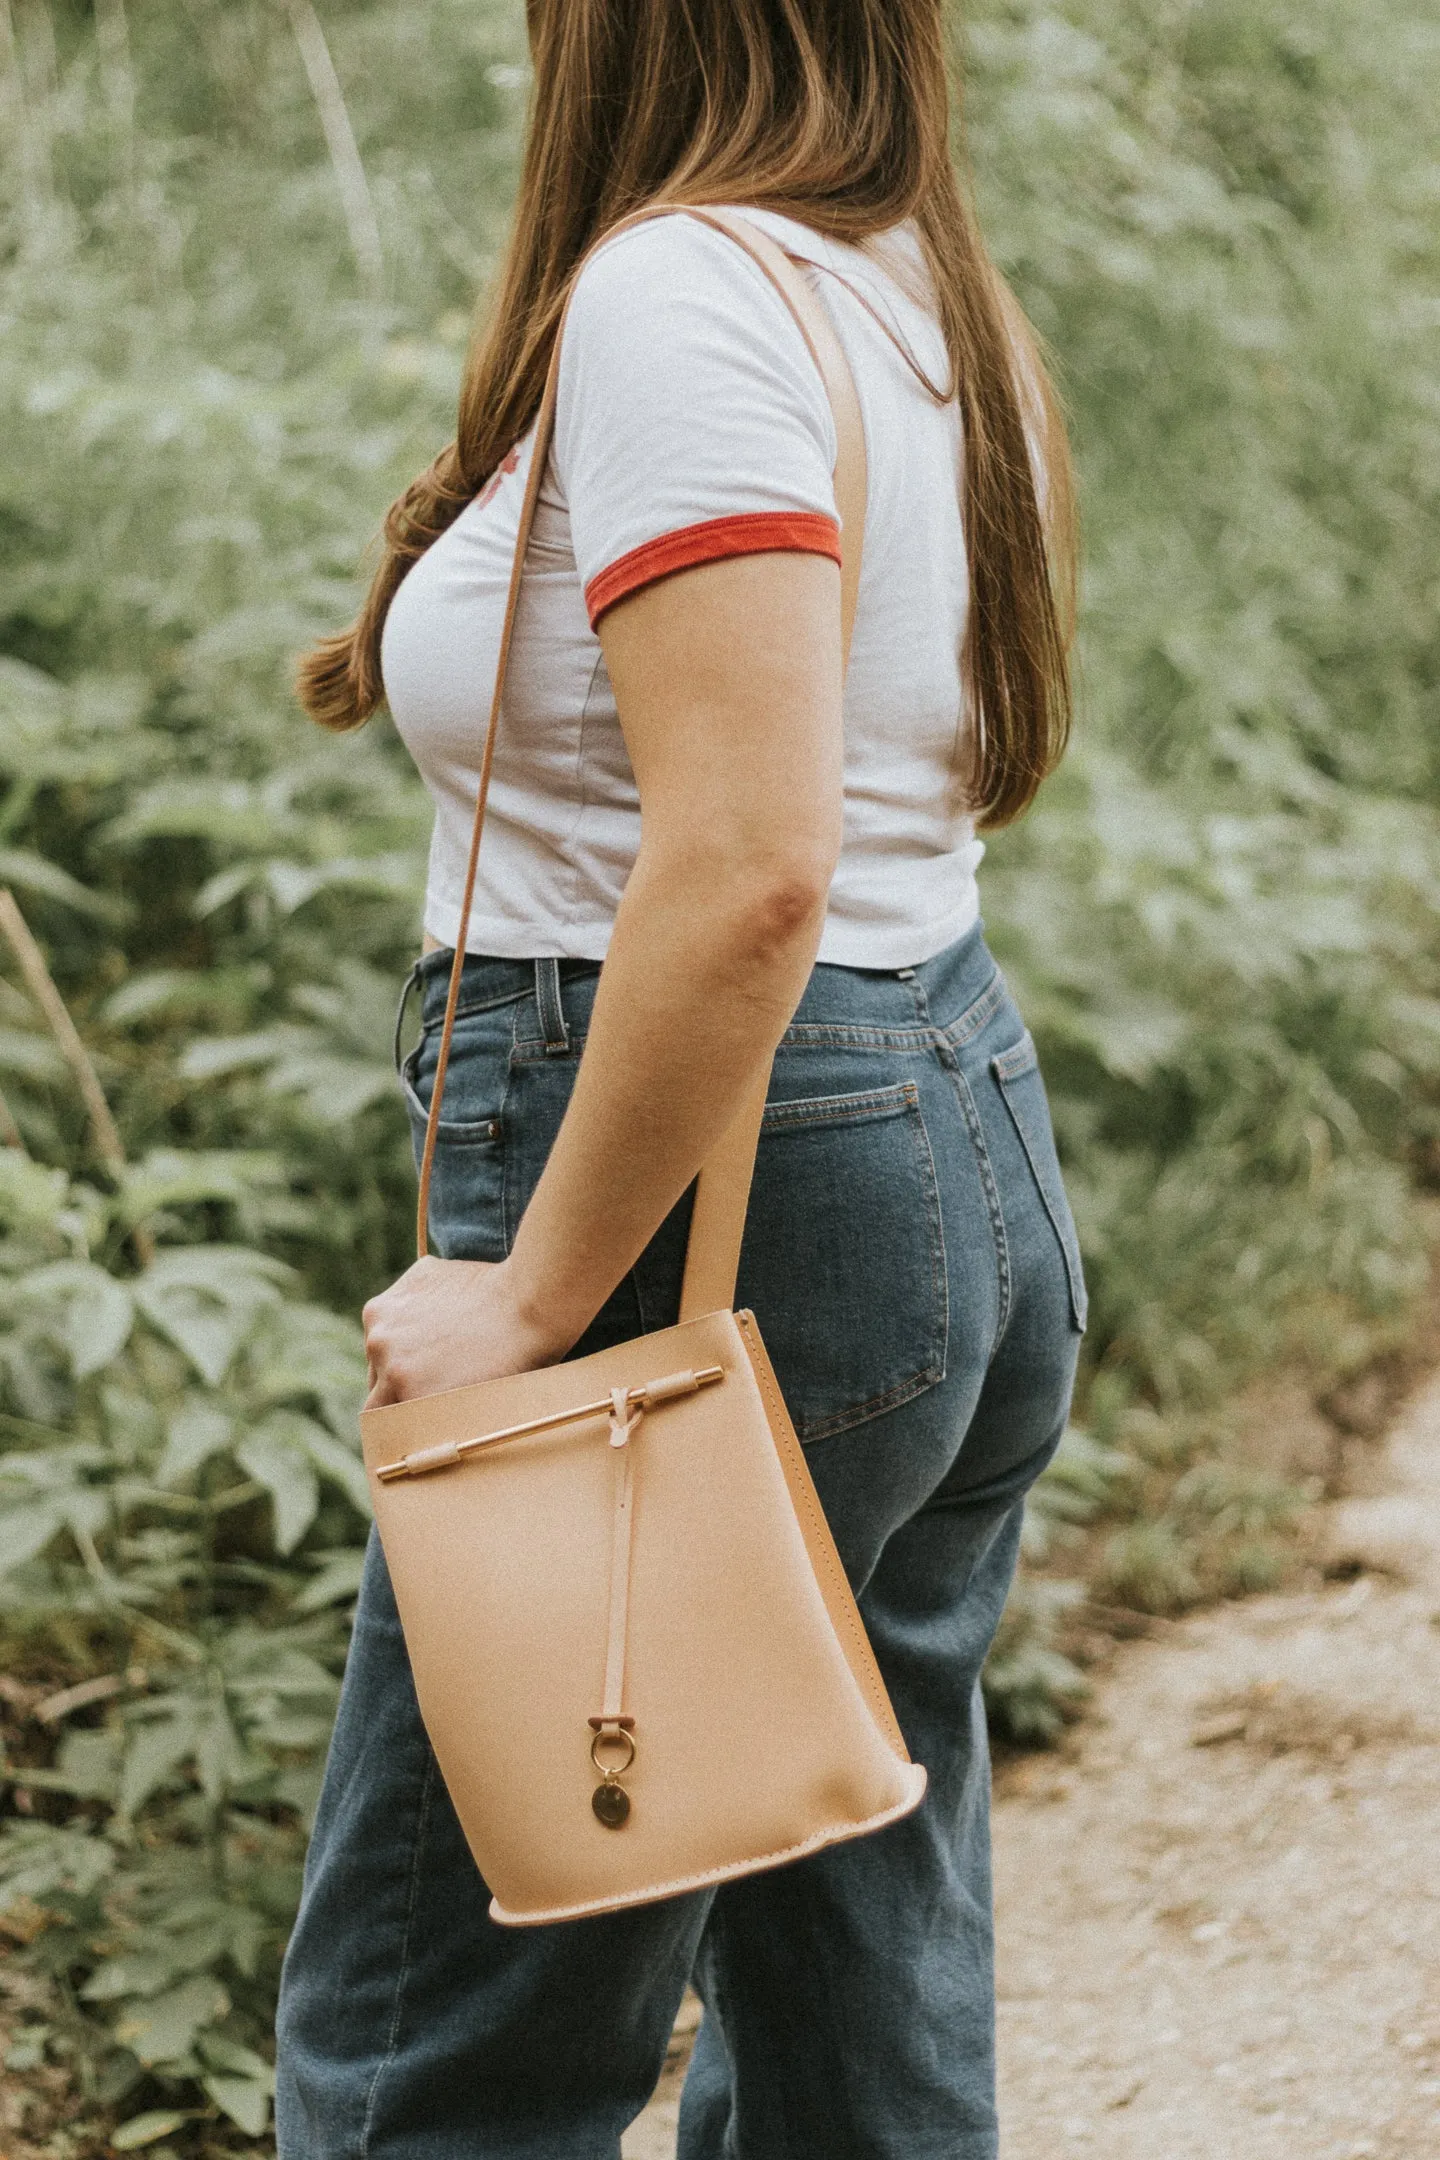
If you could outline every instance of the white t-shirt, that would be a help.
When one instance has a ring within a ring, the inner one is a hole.
[[[607,607],[656,578],[721,556],[779,549],[838,555],[834,427],[821,380],[789,310],[749,255],[715,230],[678,215],[633,228],[600,250],[581,274],[564,336],[554,446],[530,545],[501,720],[467,949],[499,956],[602,959],[640,837],[639,801],[595,627]],[[919,964],[965,932],[978,915],[975,870],[982,853],[963,799],[965,705],[959,661],[969,592],[959,488],[960,433],[957,403],[938,405],[846,279],[890,325],[934,383],[950,371],[938,324],[875,257],[772,213],[745,211],[793,253],[839,274],[810,273],[839,333],[856,383],[868,450],[868,494],[862,575],[844,705],[844,837],[819,954],[821,961],[887,969]],[[446,946],[455,943],[483,737],[532,437],[527,435],[472,503],[408,573],[390,608],[381,654],[389,707],[436,805],[424,927]],[[914,292],[919,248],[903,228],[880,245]]]

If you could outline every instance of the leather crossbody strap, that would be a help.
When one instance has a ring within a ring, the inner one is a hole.
[[[829,316],[795,261],[770,237],[737,215],[714,209],[664,203],[640,210],[610,228],[598,246],[633,226],[667,215],[687,215],[727,235],[757,263],[790,309],[821,376],[836,428],[835,497],[842,527],[841,600],[842,664],[848,664],[860,575],[868,481],[863,426],[853,378]],[[419,1178],[416,1251],[423,1258],[428,1250],[428,1212],[431,1177],[461,981],[497,733],[527,550],[552,441],[566,300],[534,429],[533,447],[520,516],[477,789],[476,807]],[[696,1184],[679,1315],[683,1321],[732,1306],[753,1169],[769,1076],[768,1066],[740,1111],[706,1157]]]

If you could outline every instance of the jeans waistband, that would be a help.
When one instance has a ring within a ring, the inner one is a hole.
[[[928,960],[903,969],[873,970],[818,963],[812,972],[785,1038],[798,1043],[841,1035],[859,1041],[928,1039],[963,1022],[968,1035],[1007,993],[978,921],[963,937]],[[590,998],[587,989],[577,1016],[573,988],[593,985],[601,970],[598,960],[519,959],[471,954],[464,963],[457,1014],[469,1014],[529,999],[534,1009],[517,1024],[518,1035],[558,1055],[571,1048],[571,1029],[587,1020]],[[442,1024],[453,955],[442,948],[421,956],[407,980],[396,1025],[397,1062],[405,1008],[412,988],[421,990],[422,1025],[427,1032]]]

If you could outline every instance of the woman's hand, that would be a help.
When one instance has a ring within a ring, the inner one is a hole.
[[[428,1257],[415,1262],[394,1284],[367,1303],[362,1314],[371,1386],[364,1408],[372,1408],[520,1372],[557,1361],[570,1345],[540,1323],[527,1308],[508,1263],[451,1261]]]

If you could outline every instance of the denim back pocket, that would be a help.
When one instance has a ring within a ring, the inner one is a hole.
[[[508,1247],[504,1208],[505,1102],[513,1019],[507,1010],[502,1018],[490,1012],[457,1019],[438,1129],[430,1195],[430,1232],[433,1249],[444,1258],[495,1261],[505,1258]],[[439,1030],[431,1027],[399,1067],[417,1168],[421,1162],[438,1053]]]
[[[944,1377],[948,1307],[943,1236],[934,1163],[916,1087],[905,1082],[863,1092],[772,1103],[766,1108],[740,1263],[737,1304],[754,1310],[799,1437],[812,1441],[838,1433],[916,1396]]]
[[[1077,1234],[1065,1191],[1053,1135],[1050,1113],[1034,1042],[1027,1029],[1018,1044],[991,1059],[989,1064],[1028,1160],[1044,1207],[1060,1244],[1068,1283],[1072,1322],[1077,1331],[1084,1331],[1088,1315],[1088,1300]]]

